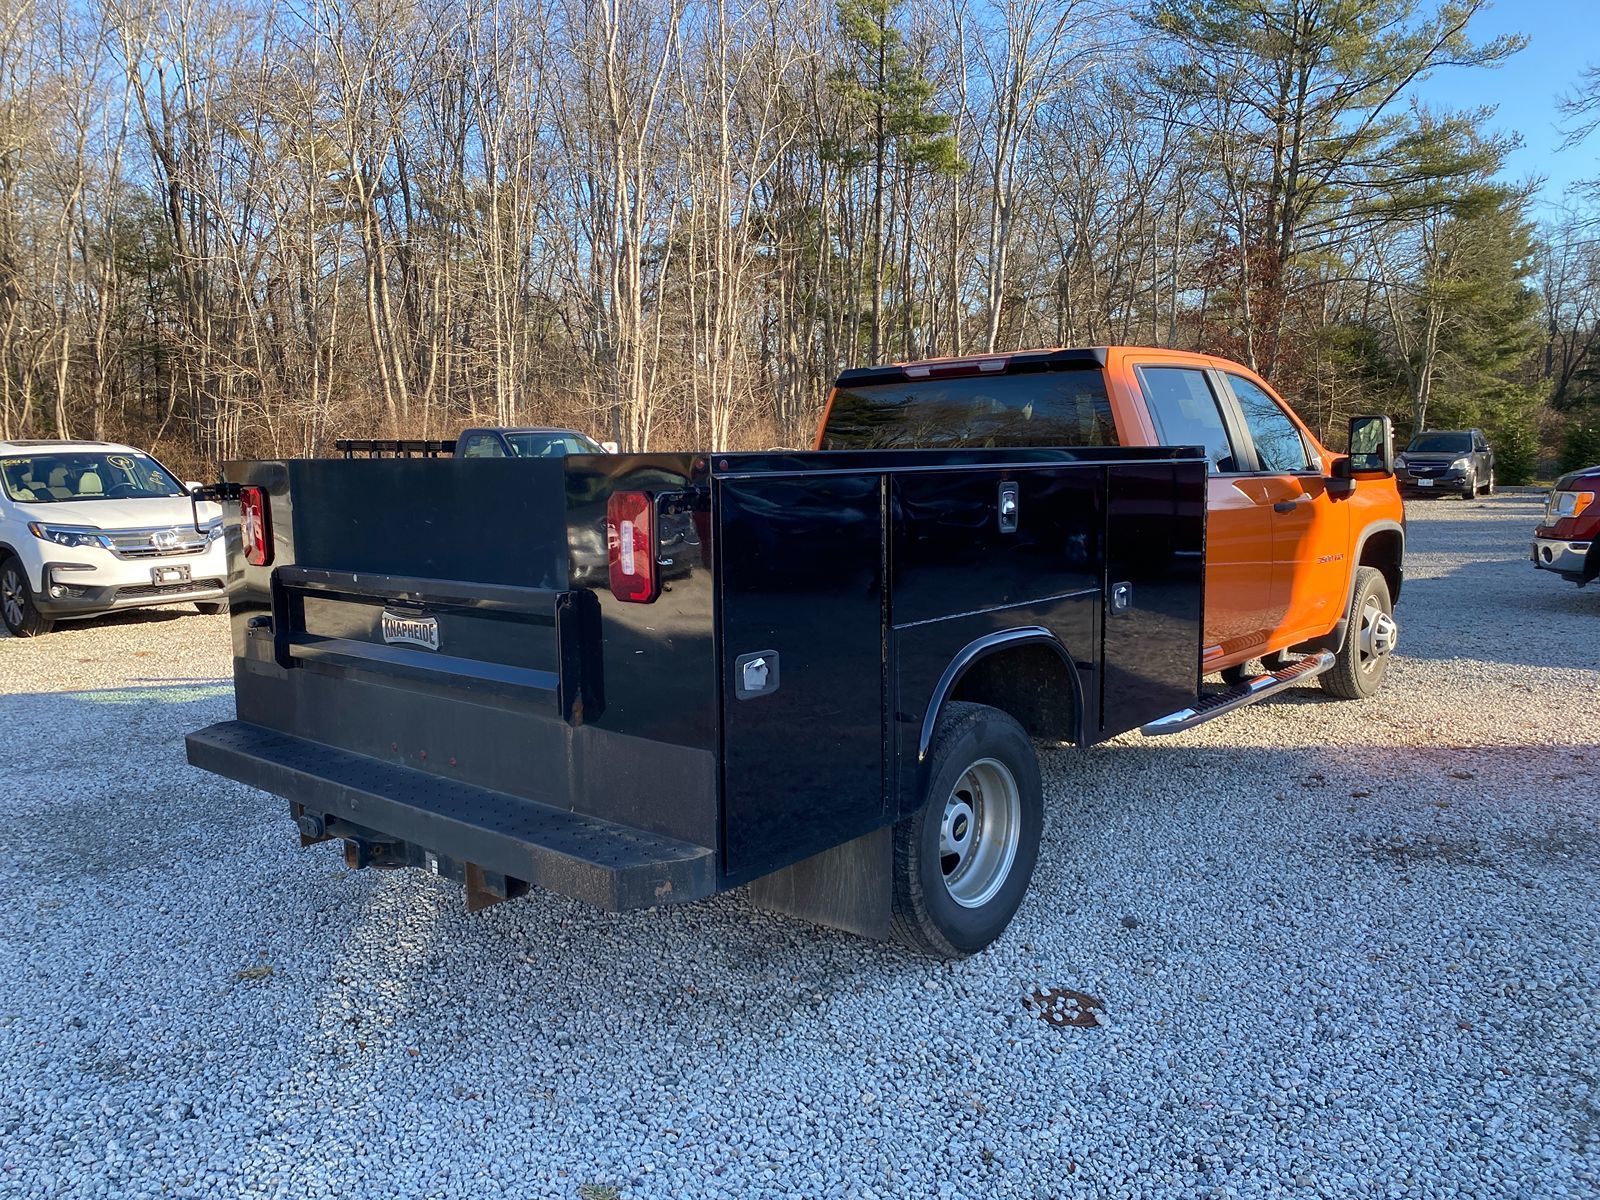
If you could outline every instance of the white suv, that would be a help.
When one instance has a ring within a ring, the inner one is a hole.
[[[220,506],[209,503],[193,505],[186,487],[150,456],[130,447],[100,442],[60,441],[0,441],[0,618],[13,636],[26,637],[48,632],[57,620],[92,616],[116,610],[189,601],[204,611],[220,611],[225,605],[226,566]]]

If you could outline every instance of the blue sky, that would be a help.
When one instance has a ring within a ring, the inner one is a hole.
[[[1457,68],[1441,70],[1417,87],[1417,95],[1430,106],[1465,108],[1483,105],[1498,106],[1492,125],[1503,132],[1520,134],[1525,145],[1510,156],[1505,174],[1518,180],[1537,175],[1548,177],[1539,198],[1544,206],[1560,205],[1565,188],[1574,180],[1600,177],[1600,130],[1578,147],[1562,151],[1557,96],[1573,90],[1585,65],[1600,64],[1600,7],[1595,0],[1506,0],[1477,16],[1469,28],[1475,41],[1484,42],[1505,33],[1521,32],[1530,36],[1529,46],[1496,70]]]

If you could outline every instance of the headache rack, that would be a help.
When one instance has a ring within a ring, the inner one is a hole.
[[[453,456],[455,439],[434,440],[422,439],[339,439],[334,442],[335,451],[345,459],[352,459],[358,456],[375,457],[428,458]]]

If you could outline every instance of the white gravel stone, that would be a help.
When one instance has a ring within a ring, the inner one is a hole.
[[[740,893],[692,907],[611,916],[547,894],[466,916],[458,889],[417,872],[345,872],[335,846],[300,850],[281,802],[186,767],[182,733],[232,713],[226,622],[178,610],[65,625],[45,639],[0,641],[0,762],[8,804],[0,836],[0,981],[0,1197],[552,1197],[823,1196],[1575,1197],[1600,1195],[1600,819],[1600,595],[1535,572],[1525,558],[1538,496],[1413,503],[1400,650],[1384,694],[1372,703],[1335,703],[1309,686],[1178,738],[1042,751],[1050,803],[1037,879],[1011,931],[987,953],[951,968],[752,910]],[[1104,1026],[1055,1029],[1029,1015],[1023,998],[1057,986],[1104,999]]]

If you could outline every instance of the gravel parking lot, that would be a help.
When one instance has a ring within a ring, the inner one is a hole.
[[[739,893],[700,906],[611,916],[544,894],[467,917],[458,888],[415,872],[347,872],[336,845],[300,850],[281,802],[186,767],[181,735],[232,713],[225,619],[180,612],[113,617],[26,642],[0,639],[0,729],[8,820],[0,831],[0,890],[12,914],[0,930],[0,1197],[112,1196],[341,1197],[1019,1196],[1594,1197],[1600,1190],[1600,594],[1533,571],[1525,555],[1540,496],[1413,503],[1399,658],[1378,701],[1336,704],[1309,686],[1178,738],[1046,751],[1047,839],[1031,894],[1008,935],[979,958],[950,966],[754,911]],[[1025,998],[1056,987],[1103,1000],[1105,1024],[1059,1028],[1036,1017]]]

